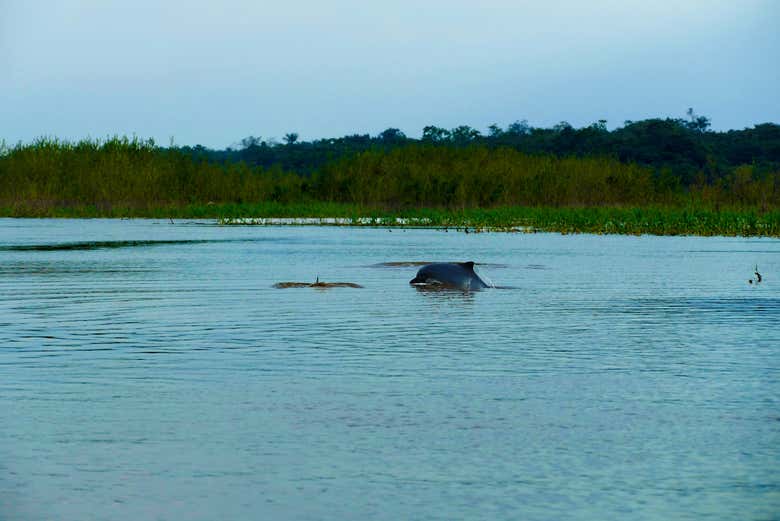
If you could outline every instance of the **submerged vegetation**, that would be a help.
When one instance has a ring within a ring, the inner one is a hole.
[[[744,131],[708,132],[706,118],[691,116],[691,120],[650,120],[630,124],[610,132],[602,123],[579,130],[563,125],[550,129],[534,129],[521,122],[503,130],[493,126],[488,137],[464,126],[449,131],[427,126],[420,140],[410,139],[392,128],[373,138],[367,136],[299,143],[291,133],[282,145],[247,138],[242,149],[217,152],[201,148],[159,148],[153,141],[123,138],[71,142],[47,139],[0,149],[0,215],[48,217],[106,217],[217,218],[226,223],[239,223],[241,218],[341,218],[341,223],[392,226],[435,226],[444,228],[549,230],[567,232],[780,236],[780,126],[766,123]]]

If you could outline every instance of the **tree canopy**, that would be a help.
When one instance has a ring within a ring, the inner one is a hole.
[[[241,140],[239,147],[215,150],[199,146],[177,148],[187,155],[217,163],[236,162],[267,168],[275,167],[309,176],[326,165],[371,150],[388,152],[397,148],[415,144],[427,144],[455,148],[460,148],[477,145],[489,148],[509,148],[530,155],[552,155],[556,157],[606,157],[650,167],[658,174],[671,171],[684,187],[703,180],[710,182],[723,178],[739,165],[751,165],[759,173],[780,170],[780,125],[773,123],[758,124],[751,128],[718,132],[710,130],[710,119],[688,109],[688,119],[656,118],[639,121],[627,121],[619,127],[609,131],[606,119],[577,129],[564,121],[550,128],[533,127],[525,120],[516,121],[505,128],[492,124],[484,134],[466,124],[450,129],[430,125],[423,128],[421,139],[410,138],[397,128],[389,128],[376,135],[358,134],[302,142],[296,132],[286,133],[283,144],[250,135]]]

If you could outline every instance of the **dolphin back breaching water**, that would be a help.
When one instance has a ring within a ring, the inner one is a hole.
[[[470,262],[447,263],[433,263],[422,266],[413,280],[409,282],[413,285],[421,285],[457,289],[466,291],[471,290],[476,290],[490,287],[474,270],[475,262],[469,261]]]

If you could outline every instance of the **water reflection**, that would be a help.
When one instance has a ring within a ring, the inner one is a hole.
[[[448,287],[437,284],[410,284],[418,293],[439,302],[444,302],[448,301],[455,302],[472,302],[478,290],[469,291],[456,288]]]
[[[635,315],[645,315],[662,314],[666,316],[677,314],[684,316],[693,316],[698,321],[710,322],[733,321],[751,321],[764,320],[774,322],[780,320],[780,298],[764,297],[700,298],[649,298],[618,300],[611,302],[609,306],[601,308],[601,312],[608,313]]]
[[[106,274],[124,275],[129,274],[144,274],[159,270],[159,268],[135,265],[119,262],[92,262],[84,260],[77,262],[58,260],[43,261],[35,260],[28,260],[22,261],[16,260],[14,261],[0,261],[0,277],[37,276],[95,275]]]

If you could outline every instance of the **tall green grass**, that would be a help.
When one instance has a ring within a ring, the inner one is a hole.
[[[116,207],[150,211],[156,207],[214,202],[240,202],[268,200],[288,201],[288,194],[298,198],[306,179],[276,170],[263,171],[249,168],[243,163],[216,164],[193,160],[177,151],[160,149],[151,141],[123,138],[113,138],[105,141],[87,140],[74,143],[52,139],[40,139],[30,145],[18,145],[0,158],[0,206],[11,209],[20,207],[29,212],[38,207],[43,215],[52,208],[91,206],[110,216]]]

